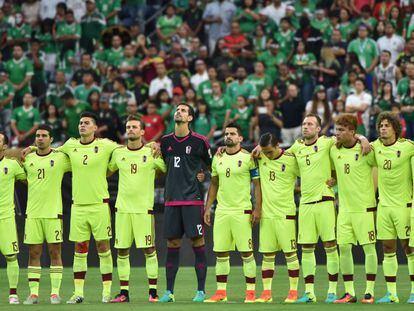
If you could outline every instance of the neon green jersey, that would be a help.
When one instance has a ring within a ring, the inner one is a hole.
[[[375,192],[372,174],[372,167],[376,166],[375,157],[374,153],[370,152],[368,155],[362,156],[362,150],[361,146],[358,142],[356,145],[350,148],[340,147],[339,149],[336,145],[332,146],[330,154],[333,167],[336,171],[339,199],[339,210],[345,212],[365,212],[368,208],[372,208],[376,206]]]
[[[23,168],[17,160],[4,157],[0,161],[0,219],[12,217],[15,215],[14,210],[14,196],[15,180],[22,180],[27,179]]]
[[[259,179],[259,174],[258,169],[249,152],[242,149],[238,152],[230,155],[226,153],[219,157],[214,157],[212,164],[212,176],[218,176],[218,190],[217,199],[218,203],[216,213],[231,214],[243,214],[245,210],[251,210],[252,208],[250,192],[250,184],[252,179]]]
[[[118,144],[108,139],[96,139],[88,144],[82,144],[79,139],[71,138],[63,145],[56,149],[63,152],[69,157],[71,163],[72,177],[72,193],[73,203],[79,205],[85,205],[96,204],[105,202],[109,199],[108,186],[106,176],[108,164],[113,151],[120,146]]]
[[[58,218],[62,213],[62,194],[61,196],[62,180],[65,172],[70,172],[71,166],[68,156],[63,153],[58,151],[51,151],[48,155],[41,156],[36,153],[32,153],[27,156],[23,165],[26,172],[28,185],[28,197],[26,213],[27,218]]]
[[[399,139],[393,144],[389,146],[385,145],[378,139],[372,143],[375,154],[376,161],[378,168],[378,180],[379,202],[382,206],[402,208],[406,208],[407,204],[412,202],[412,176],[410,159],[414,154],[414,146],[412,141],[405,139]]]
[[[119,170],[119,178],[118,193],[116,203],[117,212],[122,213],[148,213],[148,210],[153,210],[154,200],[154,189],[155,173],[157,169],[166,173],[166,167],[162,158],[153,158],[151,147],[144,146],[137,150],[132,150],[126,147],[122,147],[114,151],[108,167],[109,171],[114,171]]]
[[[334,191],[326,186],[326,182],[331,176],[330,150],[335,141],[333,138],[323,136],[318,138],[318,139],[314,144],[307,146],[303,140],[297,140],[289,150],[296,157],[300,173],[301,181],[301,203],[308,203],[321,200],[325,196],[334,197]]]
[[[262,154],[260,159],[258,161],[258,165],[261,178],[262,202],[262,218],[284,218],[288,215],[296,215],[296,206],[294,200],[294,191],[296,179],[299,174],[297,163],[295,157],[291,154],[284,152],[277,158],[272,160]]]

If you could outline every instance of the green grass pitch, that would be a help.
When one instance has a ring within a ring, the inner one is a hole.
[[[168,310],[172,311],[193,310],[201,311],[208,310],[234,310],[241,311],[246,310],[250,311],[257,310],[316,310],[320,311],[327,310],[373,310],[377,311],[384,310],[414,310],[414,306],[405,303],[410,291],[410,284],[408,278],[408,271],[406,266],[400,266],[398,276],[398,288],[400,301],[400,305],[330,305],[322,303],[325,298],[328,284],[326,271],[324,266],[318,266],[316,278],[316,293],[319,303],[310,305],[291,305],[281,304],[288,291],[288,280],[286,268],[281,266],[277,266],[273,284],[273,295],[274,303],[268,304],[243,304],[245,285],[241,267],[232,267],[227,288],[229,301],[227,304],[192,304],[191,299],[195,292],[196,281],[194,269],[189,267],[181,268],[178,273],[175,291],[176,302],[167,304],[151,304],[147,302],[147,284],[144,268],[131,268],[130,292],[131,304],[104,304],[100,303],[101,295],[101,280],[98,268],[89,268],[85,286],[85,303],[81,305],[68,305],[64,304],[57,306],[50,305],[49,300],[50,281],[47,268],[43,268],[40,289],[40,304],[31,306],[18,305],[14,306],[8,305],[8,286],[5,268],[1,269],[0,288],[0,310],[84,310],[88,311],[123,310]],[[69,267],[65,268],[61,291],[61,295],[64,302],[71,296],[73,290],[72,271]],[[362,297],[365,287],[364,266],[355,266],[355,284],[358,300]],[[26,298],[28,291],[27,275],[25,269],[21,269],[19,287],[18,291],[21,302]],[[209,297],[215,290],[215,282],[214,267],[209,267],[206,290]],[[382,269],[380,266],[377,278],[376,293],[377,299],[385,293],[385,283],[382,273]],[[159,286],[159,292],[161,295],[165,288],[165,282],[164,269],[160,269]],[[115,267],[112,294],[118,293],[119,285]],[[258,279],[257,294],[261,293],[260,266],[257,271]],[[338,287],[338,295],[343,294],[343,285],[341,280]],[[299,294],[303,292],[303,280],[300,280]]]

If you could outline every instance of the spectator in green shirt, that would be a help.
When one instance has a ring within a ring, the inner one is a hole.
[[[217,127],[216,121],[214,117],[210,113],[207,103],[204,100],[200,99],[197,102],[197,111],[195,116],[194,125],[194,131],[204,136],[208,139],[210,143],[213,143],[214,133]]]
[[[239,22],[240,25],[240,29],[243,34],[251,34],[255,30],[256,26],[260,20],[259,11],[254,0],[244,0],[242,5],[238,7],[235,18],[234,20]]]
[[[240,95],[237,98],[237,108],[235,108],[231,111],[229,123],[237,122],[240,126],[242,131],[243,141],[246,142],[253,139],[253,133],[251,130],[251,119],[253,115],[253,109],[252,105],[247,105],[247,100],[244,96]]]
[[[14,27],[10,27],[7,32],[7,42],[8,46],[13,47],[20,44],[24,51],[28,51],[28,44],[30,41],[32,30],[29,24],[25,23],[24,18],[24,16],[20,13],[16,13],[14,19],[15,23]]]
[[[82,112],[90,110],[90,106],[86,102],[77,100],[71,92],[66,92],[62,97],[65,106],[64,110],[64,114],[63,127],[65,130],[65,137],[71,137],[78,138],[79,136],[78,123],[79,125],[80,116]]]
[[[96,42],[100,39],[101,33],[106,25],[105,17],[96,8],[95,0],[86,0],[86,14],[82,17],[81,22],[81,34],[80,47],[86,50],[87,52],[92,54],[94,50],[94,46]]]
[[[182,24],[182,20],[181,17],[176,15],[176,9],[173,4],[169,4],[166,8],[165,15],[163,15],[157,20],[157,24],[156,31],[158,37],[164,45],[169,45],[173,36],[177,34],[179,28]]]
[[[21,106],[22,102],[23,95],[28,92],[31,92],[30,82],[31,82],[34,72],[32,63],[25,57],[23,49],[21,45],[15,45],[13,48],[13,58],[6,63],[6,70],[8,71],[10,80],[16,92],[14,100],[14,107]]]
[[[41,121],[40,116],[39,110],[33,106],[34,98],[30,93],[25,93],[23,97],[23,106],[15,108],[12,113],[11,124],[11,128],[15,139],[17,139],[19,147],[24,147],[30,145],[34,142],[34,135]]]
[[[6,133],[11,138],[10,123],[12,111],[12,101],[14,97],[14,92],[15,94],[14,88],[8,78],[7,71],[2,66],[0,69],[0,130]]]

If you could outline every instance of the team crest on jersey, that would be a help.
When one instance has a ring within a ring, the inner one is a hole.
[[[242,163],[242,161],[240,159],[238,162],[238,167],[241,167]]]
[[[4,167],[4,174],[7,175],[8,173],[8,168],[6,167]]]
[[[190,154],[191,152],[191,146],[186,146],[186,154]]]
[[[95,146],[94,148],[94,152],[97,153],[98,153],[99,149],[98,150],[98,146]]]
[[[318,152],[318,147],[316,144],[313,148],[315,152]]]
[[[282,164],[281,169],[283,173],[286,169],[286,165],[284,164]]]
[[[54,167],[54,160],[50,160],[50,166],[53,167]]]
[[[396,152],[398,159],[401,155],[401,151],[398,150],[397,153]]]
[[[359,157],[359,154],[355,154],[355,161],[358,161]]]
[[[145,154],[143,157],[143,162],[145,163],[147,160],[147,156]]]

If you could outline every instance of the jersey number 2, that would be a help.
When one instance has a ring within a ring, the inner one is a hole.
[[[176,168],[180,168],[180,157],[176,156],[174,158],[174,167]]]

